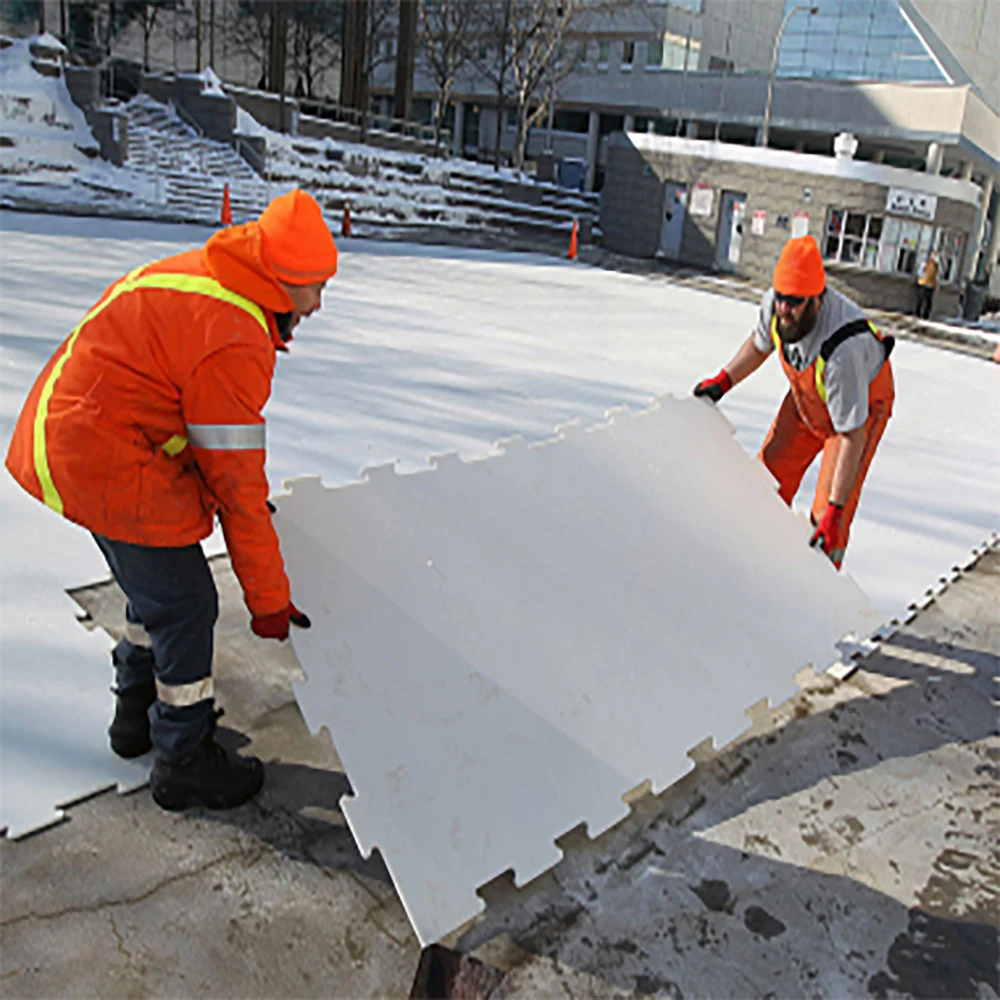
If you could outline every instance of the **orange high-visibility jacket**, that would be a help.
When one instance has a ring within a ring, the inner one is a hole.
[[[273,313],[292,310],[291,301],[267,262],[256,222],[215,233],[206,246],[143,266],[111,285],[51,358],[33,386],[14,431],[5,465],[24,489],[73,522],[113,540],[153,547],[186,546],[210,535],[218,511],[234,569],[252,615],[280,612],[290,601],[289,587],[266,500],[264,404],[269,399],[277,349],[283,349]]]

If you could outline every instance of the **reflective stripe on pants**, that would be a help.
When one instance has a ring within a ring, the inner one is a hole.
[[[128,598],[127,615],[131,629],[145,628],[152,648],[132,643],[127,636],[118,643],[113,654],[119,689],[155,678],[158,697],[151,712],[151,737],[155,751],[166,760],[177,760],[196,748],[205,736],[214,703],[211,674],[215,622],[218,614],[218,599],[214,581],[200,545],[177,547],[146,547],[94,536],[115,578]]]

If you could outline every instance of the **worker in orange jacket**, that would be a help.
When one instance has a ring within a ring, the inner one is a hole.
[[[889,357],[894,344],[893,337],[883,337],[854,302],[828,286],[820,251],[812,236],[787,240],[775,269],[771,288],[763,295],[756,327],[727,366],[712,378],[698,382],[693,394],[717,403],[727,391],[754,372],[776,350],[790,386],[758,456],[777,479],[781,498],[790,505],[805,473],[819,452],[823,455],[811,515],[814,528],[811,539],[840,568],[866,476],[893,409],[894,386]]]
[[[259,759],[228,754],[214,739],[216,718],[211,668],[218,595],[199,542],[210,534],[217,514],[258,637],[287,639],[290,622],[308,627],[308,619],[295,609],[267,502],[264,407],[270,393],[277,351],[286,351],[297,323],[320,308],[322,289],[337,269],[337,248],[315,200],[299,189],[274,199],[256,221],[217,232],[202,247],[142,266],[112,284],[54,354],[31,389],[13,435],[5,465],[23,488],[58,513],[90,530],[127,598],[128,633],[114,649],[116,711],[109,732],[113,751],[128,758],[156,749],[151,779],[152,796],[163,808],[230,808],[256,795],[265,777]]]

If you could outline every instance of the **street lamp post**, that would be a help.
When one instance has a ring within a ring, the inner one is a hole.
[[[800,11],[807,11],[811,16],[819,13],[819,7],[808,5],[798,5],[789,10],[783,20],[776,37],[771,58],[767,98],[760,145],[764,147],[768,147],[770,119],[776,68],[781,41],[785,30],[792,16]]]

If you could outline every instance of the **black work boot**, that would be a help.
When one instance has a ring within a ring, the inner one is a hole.
[[[196,749],[179,761],[169,762],[157,757],[152,770],[150,781],[153,799],[161,808],[171,811],[178,811],[197,806],[213,809],[229,809],[244,804],[260,790],[264,781],[264,769],[260,760],[254,757],[243,757],[230,753],[216,742],[214,736],[217,715],[212,718],[208,733]]]
[[[151,749],[150,730],[148,711],[156,698],[155,683],[152,679],[124,689],[112,688],[112,692],[116,695],[115,716],[108,730],[112,751],[122,758],[133,758],[143,755]]]

